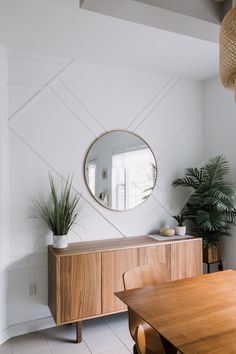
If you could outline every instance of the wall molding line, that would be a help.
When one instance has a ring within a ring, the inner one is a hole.
[[[65,182],[66,180],[66,178],[59,173],[56,169],[39,154],[23,137],[12,128],[14,127],[9,126],[9,128],[22,143],[28,148],[50,169],[59,177]],[[117,226],[116,226],[106,217],[86,198],[84,197],[83,193],[82,193],[73,186],[72,185],[73,190],[78,193],[85,202],[91,207],[106,221],[123,237],[126,237]]]
[[[97,137],[97,134],[84,122],[70,106],[63,100],[61,96],[59,96],[57,92],[56,92],[54,88],[50,87],[51,92],[55,95],[58,100],[71,112],[74,117],[82,123],[87,130],[89,130],[90,133],[95,137]]]
[[[155,105],[151,109],[138,124],[135,129],[132,130],[135,132],[136,132],[139,127],[148,119],[150,115],[162,102],[169,94],[178,84],[181,80],[180,78],[175,78],[173,83],[172,84],[170,80],[170,82],[163,90],[161,93],[163,93],[163,95],[159,95],[157,98],[159,97],[159,99]]]
[[[105,133],[107,130],[100,121],[96,118],[95,114],[91,112],[88,108],[71,89],[63,80],[63,78],[58,80],[60,81],[60,82],[64,87],[75,99],[87,112],[100,126],[104,131]]]
[[[143,114],[145,115],[145,112],[157,98],[161,95],[162,91],[166,88],[175,77],[171,76],[159,90],[145,105],[141,110],[136,116],[137,117],[133,118],[129,124],[126,129],[130,129],[133,124],[137,121],[139,117]],[[149,114],[147,113],[146,113],[147,116]]]
[[[8,120],[9,122],[14,120],[16,119],[25,111],[26,107],[27,106],[33,104],[44,92],[49,89],[49,86],[59,78],[69,67],[73,64],[74,60],[71,60],[61,69],[49,80],[43,85],[41,89],[37,90],[39,91],[37,92],[15,112],[11,115],[9,116]]]

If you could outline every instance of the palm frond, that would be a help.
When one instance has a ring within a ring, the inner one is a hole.
[[[177,186],[191,187],[195,189],[197,186],[196,182],[195,181],[192,177],[189,177],[185,176],[187,177],[179,178],[175,179],[172,183],[172,185],[176,187]]]
[[[218,185],[222,183],[224,175],[228,173],[230,169],[229,167],[229,163],[225,158],[223,155],[219,155],[210,159],[208,163],[202,167],[202,170],[204,174],[204,182],[202,182],[210,187],[213,187]]]
[[[175,179],[172,184],[175,186],[193,187],[194,191],[189,198],[184,209],[184,213],[185,223],[189,231],[194,235],[202,237],[206,245],[209,240],[209,245],[215,243],[221,236],[228,235],[232,225],[236,225],[236,195],[232,185],[224,180],[225,175],[229,172],[229,164],[223,155],[219,155],[212,158],[201,168],[186,168],[184,177]]]

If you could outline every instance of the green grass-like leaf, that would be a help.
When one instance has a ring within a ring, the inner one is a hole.
[[[66,181],[62,184],[60,193],[57,189],[53,178],[51,174],[49,174],[50,193],[48,200],[41,200],[35,201],[36,212],[38,216],[48,227],[52,231],[54,235],[66,235],[69,231],[73,225],[78,219],[80,215],[80,206],[79,208],[80,195],[72,191],[72,177],[67,177]]]

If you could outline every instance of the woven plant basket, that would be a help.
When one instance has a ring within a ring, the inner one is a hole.
[[[225,17],[223,21],[221,26],[220,39],[220,72],[222,84],[226,87],[234,91],[235,99],[236,101],[236,7],[235,5]]]

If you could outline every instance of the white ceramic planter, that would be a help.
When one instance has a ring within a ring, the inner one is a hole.
[[[176,235],[181,236],[185,236],[186,234],[186,226],[177,226],[175,227]]]
[[[53,248],[59,248],[57,249],[67,248],[68,246],[68,236],[66,235],[53,235]]]

